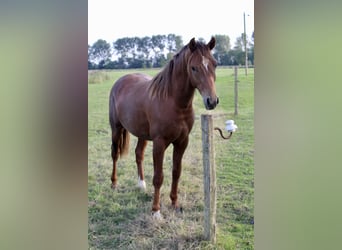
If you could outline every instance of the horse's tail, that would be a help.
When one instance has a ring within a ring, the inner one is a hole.
[[[129,142],[130,138],[129,133],[126,129],[123,128],[118,142],[118,146],[120,157],[122,157],[128,154],[129,148]]]
[[[110,94],[109,103],[109,119],[112,131],[112,136],[119,139],[115,139],[112,146],[117,147],[116,151],[115,149],[113,150],[121,156],[119,157],[122,157],[128,154],[129,148],[129,138],[130,140],[129,132],[121,125],[118,126],[119,122],[117,116],[116,118],[115,107],[114,89],[113,87]]]

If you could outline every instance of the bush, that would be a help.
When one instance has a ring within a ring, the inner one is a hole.
[[[109,74],[103,71],[95,70],[90,70],[92,71],[88,71],[88,84],[94,84],[101,83],[105,81],[108,81],[110,78]]]

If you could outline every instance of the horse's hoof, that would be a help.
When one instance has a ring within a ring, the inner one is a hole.
[[[160,210],[156,211],[152,211],[152,218],[156,220],[162,220],[162,217],[160,213]]]
[[[176,207],[175,209],[176,213],[184,214],[183,213],[183,208],[181,207]]]
[[[172,207],[176,213],[183,213],[183,208],[182,207],[178,205],[178,202],[174,202],[176,203],[172,204]]]
[[[117,187],[117,184],[112,183],[111,186],[111,187],[114,191]]]
[[[140,191],[145,191],[146,189],[146,184],[144,180],[140,180],[139,178],[138,183],[138,187],[142,190]]]

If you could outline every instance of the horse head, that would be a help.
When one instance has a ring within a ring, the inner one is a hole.
[[[211,51],[215,46],[215,39],[213,36],[207,45],[200,42],[196,42],[194,37],[191,39],[188,45],[190,51],[189,62],[188,60],[187,70],[191,83],[194,87],[198,89],[203,99],[204,105],[207,110],[214,109],[219,102],[219,99],[216,94],[215,83],[216,77],[215,70],[217,65],[216,61],[212,55]]]

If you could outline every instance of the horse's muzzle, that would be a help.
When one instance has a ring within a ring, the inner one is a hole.
[[[205,106],[207,110],[211,110],[215,108],[219,102],[219,98],[218,97],[215,99],[213,99],[209,97],[207,97],[205,102]]]

